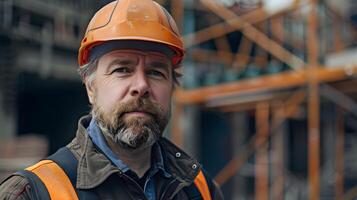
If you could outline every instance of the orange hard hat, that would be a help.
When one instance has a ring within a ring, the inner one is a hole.
[[[173,66],[177,66],[182,61],[184,53],[183,44],[176,23],[168,12],[159,4],[151,0],[117,0],[108,4],[99,10],[93,17],[88,26],[84,37],[81,42],[78,57],[79,66],[83,66],[89,62],[90,50],[94,47],[107,42],[134,41],[143,41],[168,46],[174,53],[171,57]]]

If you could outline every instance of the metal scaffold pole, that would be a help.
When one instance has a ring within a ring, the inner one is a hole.
[[[256,164],[255,171],[256,175],[255,180],[255,200],[269,200],[269,181],[268,148],[268,144],[262,145],[259,149],[259,144],[264,143],[259,140],[269,137],[269,104],[266,102],[262,102],[257,104],[256,109],[256,123],[257,135],[258,135],[257,139],[257,143]]]
[[[310,12],[308,18],[308,36],[307,40],[308,46],[308,100],[308,174],[309,186],[308,184],[309,192],[309,200],[318,200],[320,195],[320,129],[319,125],[320,121],[320,112],[319,105],[320,107],[319,90],[319,81],[316,75],[316,72],[318,68],[318,52],[317,21],[317,0],[310,0]]]

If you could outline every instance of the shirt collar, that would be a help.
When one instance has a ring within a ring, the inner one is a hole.
[[[109,147],[100,129],[97,124],[96,120],[93,117],[87,129],[87,131],[92,141],[102,152],[118,169],[125,173],[126,172],[131,169],[121,160],[117,156]],[[153,175],[158,171],[161,170],[164,176],[166,177],[170,177],[171,175],[167,171],[165,168],[164,163],[161,147],[156,143],[155,143],[152,148],[152,158],[151,162],[152,162],[150,170],[151,170],[150,174]]]
[[[92,140],[92,141],[113,164],[120,169],[124,173],[129,170],[129,168],[123,161],[119,159],[109,147],[101,131],[98,126],[96,121],[92,118],[92,119],[87,129],[89,135]]]
[[[165,168],[163,157],[162,150],[159,144],[157,143],[155,143],[152,148],[152,169],[155,173],[156,170],[161,170],[163,175],[168,178],[169,177],[171,177],[171,175]]]

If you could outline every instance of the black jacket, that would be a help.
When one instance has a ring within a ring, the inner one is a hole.
[[[67,146],[78,160],[76,188],[83,190],[92,190],[98,195],[100,199],[146,199],[145,195],[139,184],[129,176],[123,173],[103,154],[96,148],[88,135],[86,128],[89,124],[90,120],[90,116],[86,116],[80,119],[76,136]],[[160,138],[158,142],[161,148],[163,156],[165,168],[172,176],[169,178],[162,176],[155,176],[155,189],[157,200],[164,199],[175,199],[179,200],[192,199],[201,199],[200,194],[193,184],[194,179],[202,168],[200,164],[165,138]],[[20,176],[13,176],[0,185],[0,199],[30,199],[31,189],[24,178]],[[213,200],[223,199],[222,195],[219,189],[209,176],[205,173],[206,178],[211,194]]]

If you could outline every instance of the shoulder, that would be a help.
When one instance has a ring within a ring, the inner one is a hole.
[[[192,180],[197,175],[201,165],[198,161],[186,153],[185,151],[178,147],[170,141],[165,138],[162,137],[158,142],[160,146],[163,156],[165,164],[167,167],[171,167],[185,171],[184,175],[185,174],[189,174]]]
[[[199,171],[202,171],[203,175],[205,179],[212,198],[214,200],[219,200],[223,199],[222,193],[218,185],[212,178],[209,174],[202,166],[198,161],[190,156],[170,141],[165,138],[160,138],[159,143],[165,155],[167,167],[171,170],[175,169],[176,174],[181,174],[182,179],[188,178],[192,180],[196,179]],[[178,173],[182,171],[184,173]]]
[[[29,200],[30,198],[31,188],[27,179],[21,176],[17,175],[11,175],[11,176],[4,180],[0,185],[0,199],[15,200]]]
[[[179,147],[177,146],[169,140],[163,137],[162,136],[158,142],[163,151],[165,152],[167,156],[179,157],[182,159],[189,160],[193,162],[197,162],[196,160],[189,155],[183,150]]]

